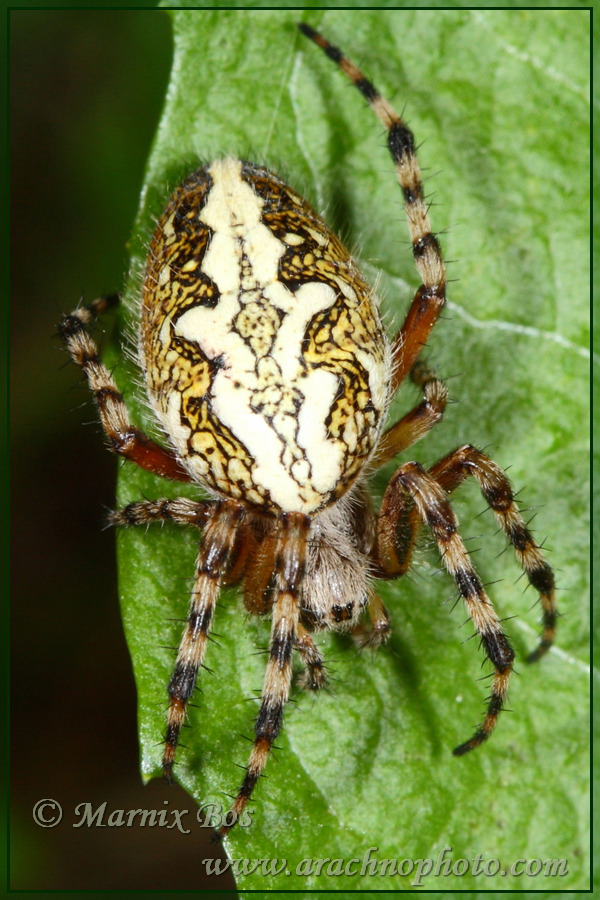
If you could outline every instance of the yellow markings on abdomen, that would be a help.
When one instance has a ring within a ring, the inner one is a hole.
[[[276,511],[312,513],[340,497],[359,475],[378,437],[387,403],[388,344],[372,297],[345,249],[307,203],[269,171],[234,159],[223,159],[198,171],[174,193],[155,233],[146,269],[140,349],[150,400],[165,431],[193,478],[210,490]]]

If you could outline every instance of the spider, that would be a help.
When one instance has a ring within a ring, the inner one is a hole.
[[[117,295],[99,299],[64,316],[59,329],[70,355],[88,379],[109,444],[118,455],[159,476],[200,485],[211,499],[138,501],[111,515],[114,525],[131,526],[165,521],[198,529],[201,533],[189,613],[168,687],[169,702],[162,765],[165,778],[171,780],[180,732],[204,655],[221,586],[241,584],[246,611],[271,617],[271,637],[254,741],[243,781],[219,836],[226,834],[244,811],[280,730],[291,687],[294,650],[303,664],[302,686],[317,691],[327,682],[324,658],[311,633],[324,629],[351,633],[360,646],[382,646],[390,635],[390,616],[371,585],[374,579],[396,579],[407,572],[420,526],[428,526],[494,670],[486,714],[474,734],[453,751],[460,756],[489,739],[505,701],[515,654],[465,548],[448,497],[466,478],[474,477],[542,604],[543,633],[530,661],[539,659],[553,643],[557,618],[553,573],[517,509],[510,482],[496,463],[472,445],[462,445],[427,470],[415,461],[397,467],[376,514],[367,489],[368,476],[424,436],[444,416],[447,388],[422,359],[422,350],[446,302],[446,272],[438,238],[432,233],[411,130],[359,69],[312,27],[300,23],[300,31],[324,51],[360,91],[383,126],[404,200],[414,260],[421,280],[402,327],[390,342],[382,326],[376,299],[346,249],[304,199],[266,168],[233,158],[218,159],[194,172],[172,195],[153,235],[144,275],[139,318],[138,358],[152,409],[167,439],[164,447],[132,425],[126,405],[88,330],[98,315],[119,300]],[[421,389],[422,401],[390,427],[383,427],[391,398],[407,377]]]

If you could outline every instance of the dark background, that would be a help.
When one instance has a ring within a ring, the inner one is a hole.
[[[172,57],[169,16],[161,11],[15,11],[10,19],[11,136],[11,422],[12,511],[11,691],[11,888],[16,889],[166,889],[233,888],[232,878],[207,881],[201,860],[221,854],[195,824],[195,803],[181,789],[156,781],[144,788],[138,769],[135,688],[119,615],[113,532],[104,528],[105,509],[113,505],[117,462],[106,452],[89,394],[54,336],[61,313],[70,311],[82,295],[87,299],[122,288],[127,268],[127,241],[137,208],[145,162],[160,113]],[[158,827],[72,828],[77,804],[89,802],[95,808],[107,800],[107,809],[189,809],[190,835]],[[63,808],[63,821],[54,828],[38,827],[31,816],[35,802],[44,798],[57,800]]]

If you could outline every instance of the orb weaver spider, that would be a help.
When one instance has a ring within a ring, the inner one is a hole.
[[[367,488],[368,476],[419,440],[442,418],[447,401],[447,388],[422,359],[422,350],[446,302],[446,272],[439,241],[431,229],[412,134],[407,125],[354,64],[309,25],[298,28],[328,55],[363,95],[384,128],[404,201],[414,259],[421,281],[402,327],[390,342],[381,323],[376,298],[343,245],[302,197],[269,170],[234,158],[217,159],[191,175],[174,191],[154,232],[144,274],[139,325],[138,356],[151,407],[167,439],[163,447],[131,424],[126,404],[87,330],[97,316],[119,299],[113,294],[64,316],[59,331],[74,361],[81,367],[94,394],[105,433],[114,452],[156,475],[203,486],[210,498],[198,502],[186,499],[133,502],[110,518],[122,527],[164,521],[197,528],[201,535],[189,613],[171,679],[162,767],[167,779],[171,779],[180,732],[204,657],[217,599],[222,585],[241,584],[247,612],[271,617],[271,639],[254,740],[245,776],[220,835],[227,833],[245,809],[280,730],[291,687],[293,654],[296,650],[304,666],[303,686],[316,691],[326,684],[325,660],[311,634],[322,629],[350,632],[360,646],[380,646],[390,637],[390,616],[371,586],[374,579],[396,579],[408,571],[420,525],[429,527],[495,671],[486,713],[479,729],[453,752],[461,756],[489,738],[505,701],[515,653],[459,535],[448,495],[473,476],[542,604],[543,634],[530,660],[538,660],[553,643],[557,618],[553,573],[519,513],[507,475],[487,456],[470,444],[458,447],[426,471],[418,462],[402,463],[390,480],[376,515]],[[422,401],[392,426],[383,427],[390,401],[406,377],[422,389]]]

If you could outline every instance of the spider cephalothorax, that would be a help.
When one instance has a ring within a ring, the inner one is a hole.
[[[514,655],[494,609],[459,536],[447,495],[473,475],[543,604],[543,636],[531,659],[538,659],[553,642],[556,619],[553,574],[518,511],[508,479],[493,461],[470,445],[461,446],[426,471],[416,462],[401,464],[390,481],[376,515],[364,483],[368,474],[416,442],[442,418],[448,396],[443,382],[418,357],[446,301],[446,275],[439,242],[432,233],[410,129],[355,66],[307,24],[299,27],[334,61],[362,93],[384,126],[405,203],[414,259],[421,281],[402,328],[390,343],[381,324],[376,300],[346,249],[303,198],[267,169],[232,158],[219,159],[193,173],[172,195],[154,233],[145,272],[139,326],[139,358],[152,408],[170,446],[158,445],[131,424],[125,403],[86,329],[116,297],[103,298],[64,317],[60,332],[94,392],[104,428],[116,453],[161,476],[201,484],[211,499],[139,501],[112,515],[116,525],[131,525],[167,521],[198,528],[202,532],[189,614],[170,684],[163,771],[170,779],[180,732],[206,646],[220,586],[241,583],[248,612],[272,616],[269,656],[253,746],[245,776],[222,834],[240,818],[279,732],[290,691],[293,650],[297,650],[304,666],[303,686],[316,690],[325,684],[324,659],[310,633],[322,629],[349,630],[360,644],[381,645],[389,635],[389,616],[372,587],[373,578],[395,578],[407,573],[418,527],[428,525],[495,670],[486,716],[472,737],[453,751],[460,756],[490,736],[506,696]],[[383,431],[389,401],[406,376],[422,389],[423,402]]]

